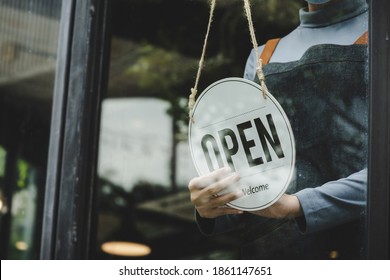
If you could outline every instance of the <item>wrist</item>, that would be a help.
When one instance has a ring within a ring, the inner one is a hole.
[[[285,195],[283,196],[284,200],[283,205],[284,203],[285,218],[290,219],[296,218],[303,215],[302,209],[298,198],[294,195]]]

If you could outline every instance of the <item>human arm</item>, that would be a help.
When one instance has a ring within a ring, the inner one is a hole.
[[[295,218],[302,233],[310,233],[322,230],[352,221],[359,218],[364,210],[366,199],[367,173],[367,169],[364,169],[345,178],[329,182],[321,186],[313,188],[306,188],[292,195],[284,195],[274,204],[268,208],[261,210],[252,212],[253,214],[265,217],[281,219],[284,218]]]
[[[222,168],[202,176],[196,177],[190,181],[188,186],[190,193],[190,198],[195,207],[196,219],[198,226],[202,233],[209,235],[218,232],[222,232],[232,228],[236,227],[239,214],[242,214],[242,211],[228,207],[226,204],[242,196],[242,192],[240,191],[227,193],[222,195],[218,194],[222,192],[229,186],[239,180],[239,176],[231,171],[229,168]]]
[[[260,216],[268,218],[283,219],[290,219],[297,218],[303,215],[303,213],[299,199],[294,195],[284,194],[281,198],[272,205],[271,206],[261,210],[253,211],[250,213]]]
[[[206,175],[197,177],[191,180],[188,187],[190,192],[190,198],[201,218],[214,218],[228,214],[241,214],[242,211],[228,207],[226,204],[242,196],[242,191],[230,192],[222,195],[218,195],[231,185],[239,180],[239,176],[235,173],[231,173],[229,168],[221,168]]]
[[[367,177],[367,169],[364,169],[345,178],[329,182],[319,187],[304,189],[294,194],[298,199],[302,208],[304,220],[297,219],[299,227],[303,233],[309,233],[318,231],[359,219],[364,211],[366,203]]]

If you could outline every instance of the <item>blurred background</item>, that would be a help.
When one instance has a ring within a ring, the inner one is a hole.
[[[108,89],[102,104],[97,176],[98,200],[98,215],[93,259],[235,259],[239,257],[238,247],[239,241],[236,232],[210,238],[202,236],[196,226],[187,188],[188,181],[196,175],[187,143],[187,99],[194,82],[209,16],[209,2],[205,0],[111,0],[109,27],[111,35],[110,63],[104,66],[109,69]],[[0,0],[0,234],[0,251],[2,259],[39,259],[51,115],[61,12],[62,0]],[[198,88],[200,92],[214,81],[227,77],[242,77],[246,60],[252,46],[241,0],[218,0],[209,39],[205,64]],[[303,0],[252,0],[252,14],[258,43],[263,44],[269,39],[285,35],[298,24],[298,10],[306,4]],[[136,245],[137,251],[120,245]]]

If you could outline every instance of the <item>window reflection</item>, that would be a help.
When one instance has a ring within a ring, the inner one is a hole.
[[[326,238],[313,236],[313,240],[300,236],[310,243],[306,248],[294,238],[301,233],[294,230],[294,235],[281,231],[275,234],[276,223],[271,221],[266,231],[262,223],[252,223],[250,216],[247,220],[250,225],[246,232],[232,232],[212,237],[205,237],[200,234],[194,219],[194,209],[189,200],[187,185],[190,179],[196,175],[188,150],[186,102],[197,68],[208,17],[208,1],[161,1],[160,5],[152,1],[113,1],[113,30],[108,97],[103,104],[99,158],[100,195],[99,224],[97,248],[106,241],[122,241],[137,242],[151,246],[150,258],[239,258],[238,245],[245,239],[261,238],[260,250],[250,245],[245,249],[260,257],[278,258],[277,251],[292,247],[283,242],[288,234],[291,242],[299,248],[295,256],[308,256],[308,252],[318,252],[317,258],[343,258],[347,255],[336,247],[328,246]],[[315,136],[320,139],[329,134],[330,123],[346,125],[336,131],[348,132],[353,128],[340,118],[332,119],[327,122],[320,109],[332,110],[336,108],[320,100],[326,95],[313,96],[306,92],[297,98],[289,94],[291,90],[317,77],[307,73],[293,81],[288,78],[277,80],[267,79],[269,87],[290,116],[301,115],[291,121],[299,139],[299,157],[313,158],[322,154],[335,164],[335,169],[344,169],[340,165],[361,164],[365,162],[365,150],[350,149],[348,141],[366,143],[366,134],[357,134],[343,142],[352,156],[350,161],[341,162],[341,145],[329,141],[316,147],[307,148],[307,142],[313,136],[308,132],[312,128],[319,128]],[[246,20],[242,15],[242,0],[218,2],[208,47],[206,62],[199,89],[203,89],[216,80],[228,77],[242,77],[251,46]],[[294,29],[299,23],[299,10],[307,2],[295,0],[286,5],[283,1],[253,2],[252,9],[259,44],[263,44],[269,39],[283,37]],[[348,240],[357,239],[356,243],[346,242],[344,236],[336,238],[328,232],[322,233],[353,252],[347,256],[359,257],[362,222],[348,233]],[[366,123],[366,99],[352,101],[345,99],[343,105],[353,107],[362,114],[361,120]],[[297,172],[297,179],[310,181],[304,186],[313,187],[319,182],[316,178]],[[334,93],[347,84],[337,85],[324,79],[322,83],[331,88],[329,92]],[[309,164],[307,168],[329,167],[328,162],[321,160],[319,164]],[[320,171],[320,177],[325,177],[328,181],[339,176],[328,176],[324,171]],[[299,161],[299,169],[306,168],[306,160]],[[100,258],[112,258],[97,249]],[[273,75],[271,64],[265,71],[267,75]],[[157,22],[152,31],[148,26],[147,22]],[[333,153],[323,150],[324,146],[334,149]],[[304,108],[310,105],[310,110]]]
[[[100,157],[105,159],[100,161],[99,168],[99,176],[104,179],[118,185],[122,186],[125,191],[130,191],[139,183],[144,182],[149,184],[160,185],[168,189],[170,185],[169,170],[169,162],[172,149],[171,144],[171,119],[167,112],[169,108],[169,102],[152,98],[133,98],[131,99],[108,99],[103,103],[102,116],[100,151]]]
[[[186,139],[186,127],[179,124],[172,113],[172,105],[166,100],[151,97],[147,98],[135,97],[133,98],[110,98],[103,101],[99,151],[99,161],[98,174],[100,182],[100,203],[98,241],[102,246],[108,242],[116,241],[120,244],[125,244],[137,242],[150,246],[151,254],[145,254],[145,258],[188,258],[200,253],[194,250],[194,244],[188,243],[188,239],[203,239],[196,227],[194,220],[194,210],[189,201],[187,186],[189,179],[196,175],[189,152],[189,148]],[[102,258],[124,257],[123,254],[108,253],[100,252]],[[133,257],[130,253],[126,257]]]
[[[1,200],[0,251],[1,259],[35,259],[39,258],[40,239],[48,146],[51,112],[51,106],[55,72],[58,35],[62,0],[1,0],[0,5],[0,196]]]
[[[7,213],[8,211],[8,206],[7,201],[4,194],[5,179],[5,175],[6,155],[6,151],[1,145],[0,148],[0,214],[3,215]],[[0,229],[2,225],[1,222],[2,221],[0,218]]]
[[[37,210],[38,192],[36,175],[37,177],[37,170],[32,166],[23,160],[17,160],[17,186],[12,198],[11,219],[12,219],[11,228],[10,252],[13,252],[10,258],[15,259],[30,259],[36,248],[34,248],[36,241],[35,236],[37,221]]]
[[[151,248],[151,253],[143,258],[175,259],[180,258],[214,258],[219,255],[225,258],[237,258],[237,249],[230,246],[238,242],[234,234],[219,238],[206,238],[198,231],[194,218],[194,209],[189,199],[187,186],[189,181],[196,173],[190,155],[187,137],[188,120],[186,110],[188,92],[197,60],[170,49],[165,49],[155,45],[114,36],[111,43],[111,54],[108,98],[103,101],[102,109],[98,166],[99,186],[99,219],[96,250],[98,258],[124,258],[102,252],[101,245],[113,241],[145,244]],[[217,59],[210,63],[211,67],[219,68],[222,61]]]

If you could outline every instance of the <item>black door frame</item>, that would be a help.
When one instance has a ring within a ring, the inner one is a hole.
[[[63,0],[62,16],[51,129],[42,238],[41,259],[89,259],[96,232],[94,224],[95,218],[96,170],[101,101],[107,87],[110,36],[109,31],[109,0]],[[389,191],[390,157],[389,145],[390,141],[389,104],[390,88],[389,83],[390,69],[389,43],[390,21],[390,6],[387,0],[369,1],[370,7],[369,77],[370,83],[370,120],[367,217],[367,226],[365,250],[368,259],[388,259],[390,255],[389,234],[390,215],[389,211],[390,197]]]
[[[108,0],[63,0],[56,77],[54,93],[46,187],[41,248],[41,259],[88,259],[95,232],[95,184],[101,101],[106,91],[107,84],[110,40],[107,26],[109,22]]]
[[[389,231],[390,217],[389,205],[390,203],[390,152],[389,148],[390,140],[390,81],[390,13],[390,5],[388,0],[370,0],[370,19],[369,26],[370,30],[369,43],[369,52],[370,82],[369,86],[370,96],[370,121],[369,152],[368,181],[367,220],[366,253],[368,259],[389,259],[390,255]]]

